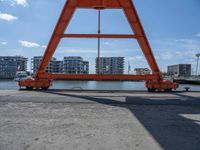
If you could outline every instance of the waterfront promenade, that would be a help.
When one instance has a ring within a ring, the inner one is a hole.
[[[194,150],[199,149],[200,145],[200,92],[192,92],[186,93],[182,92],[166,93],[155,93],[123,91],[76,91],[54,90],[43,91],[9,90],[0,90],[0,149],[5,150],[58,150],[63,150],[67,149],[74,150],[143,150],[150,149],[155,150],[164,149],[171,150],[175,149],[188,150]]]

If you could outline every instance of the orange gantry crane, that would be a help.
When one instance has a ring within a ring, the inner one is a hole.
[[[146,87],[148,91],[152,92],[156,90],[163,91],[170,91],[174,89],[178,88],[178,84],[174,83],[170,81],[165,81],[161,73],[157,64],[151,48],[144,30],[138,15],[136,9],[132,0],[66,0],[65,4],[59,19],[53,33],[45,52],[38,69],[34,77],[19,81],[20,88],[25,87],[28,89],[48,89],[52,84],[52,79],[60,79],[93,80],[114,80],[118,81],[137,80],[142,80],[146,81]],[[98,59],[99,55],[100,46],[99,42],[101,38],[119,38],[136,39],[139,44],[144,55],[152,71],[152,74],[146,75],[120,75],[88,74],[71,74],[53,73],[49,73],[45,71],[59,43],[62,38],[98,38]],[[99,27],[98,34],[65,34],[65,31],[76,9],[78,8],[91,9],[95,9],[99,11]],[[134,34],[100,34],[100,11],[105,9],[122,9],[127,19]]]

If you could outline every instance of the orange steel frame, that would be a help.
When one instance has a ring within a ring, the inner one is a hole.
[[[35,89],[41,89],[39,88],[45,89],[49,88],[53,79],[70,79],[91,80],[115,80],[119,81],[136,80],[146,80],[146,86],[149,91],[162,90],[168,90],[175,89],[179,86],[177,84],[170,81],[164,81],[161,73],[157,64],[151,48],[146,35],[143,28],[135,7],[132,0],[67,0],[65,4],[62,12],[53,33],[46,50],[42,59],[39,67],[33,79],[20,80],[19,85],[21,87],[26,87],[30,89],[34,88]],[[131,38],[136,39],[139,44],[144,55],[152,71],[152,75],[113,75],[91,74],[84,75],[70,74],[64,74],[46,73],[46,69],[59,43],[62,38],[99,38],[97,39],[104,38],[126,38],[130,39]],[[77,8],[91,9],[91,8],[99,10],[106,9],[122,9],[127,19],[134,34],[100,34],[100,32],[97,34],[65,34],[65,31],[74,13]]]

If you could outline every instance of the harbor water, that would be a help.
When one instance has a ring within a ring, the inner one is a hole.
[[[87,90],[146,90],[144,82],[137,82],[111,81],[71,81],[63,80],[53,81],[53,86],[49,89],[68,89]],[[19,83],[11,80],[0,80],[0,90],[15,90],[19,89],[18,84]],[[198,85],[180,84],[180,87],[176,90],[180,91],[185,90],[185,87],[190,87],[191,91],[200,91],[200,85]]]

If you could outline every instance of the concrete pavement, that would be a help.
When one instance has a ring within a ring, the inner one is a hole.
[[[200,148],[200,92],[182,93],[175,92],[170,94],[160,93],[153,94],[144,92],[110,92],[106,91],[102,92],[92,91],[64,91],[60,90],[40,91],[30,91],[0,90],[0,150],[59,150],[63,150],[67,149],[72,150],[131,150],[135,149],[142,150],[150,149],[154,150],[165,149],[171,150],[176,149],[195,150]]]

